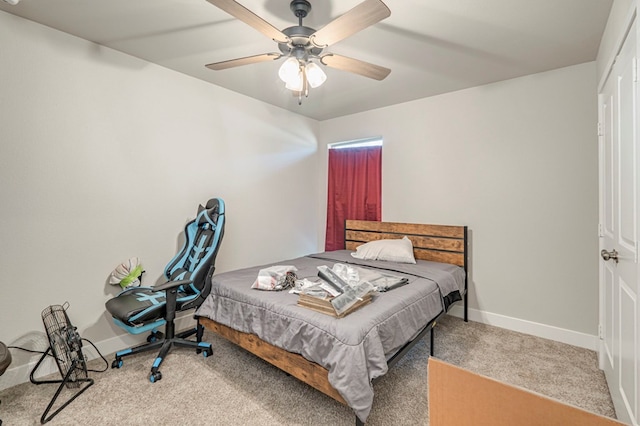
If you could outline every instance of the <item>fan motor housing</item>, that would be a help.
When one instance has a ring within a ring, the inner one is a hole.
[[[323,48],[316,47],[310,43],[309,38],[316,30],[312,28],[304,26],[292,26],[281,31],[290,38],[291,42],[289,43],[278,43],[279,48],[282,53],[286,55],[290,54],[294,49],[302,47],[310,56],[317,56],[322,52]]]

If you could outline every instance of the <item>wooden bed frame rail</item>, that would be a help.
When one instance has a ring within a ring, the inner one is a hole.
[[[292,353],[263,341],[256,335],[238,331],[205,317],[200,317],[199,322],[208,330],[213,332],[275,366],[294,377],[308,384],[326,395],[343,404],[348,405],[336,389],[332,387],[328,380],[328,370],[296,353]]]

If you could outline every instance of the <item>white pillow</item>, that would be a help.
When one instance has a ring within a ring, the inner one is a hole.
[[[402,263],[416,263],[413,253],[413,248],[411,240],[405,236],[401,239],[392,239],[371,241],[357,247],[356,251],[350,254],[355,258],[369,260],[380,260],[397,262]]]

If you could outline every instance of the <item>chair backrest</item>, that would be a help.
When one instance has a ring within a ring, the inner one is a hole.
[[[201,295],[198,299],[206,297],[210,289],[210,279],[215,268],[215,259],[224,234],[225,218],[225,208],[224,201],[219,198],[213,198],[206,203],[205,207],[199,206],[197,217],[185,225],[185,242],[182,248],[168,264],[165,269],[165,275],[169,281],[182,280],[192,280],[188,286],[181,286],[179,291],[193,295]],[[198,302],[193,304],[197,306]]]

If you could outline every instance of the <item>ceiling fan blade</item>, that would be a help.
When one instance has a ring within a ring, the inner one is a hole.
[[[235,1],[231,0],[207,0],[208,2],[231,15],[240,20],[272,39],[280,43],[285,43],[289,41],[289,37],[242,5]]]
[[[208,68],[214,70],[222,70],[235,67],[246,65],[273,60],[279,59],[282,55],[278,53],[268,53],[264,54],[256,55],[241,58],[213,63],[205,65]]]
[[[391,13],[388,7],[380,0],[366,0],[332,21],[322,28],[310,36],[310,40],[313,45],[324,48],[348,37],[388,17]]]
[[[321,57],[320,60],[324,65],[341,70],[350,72],[377,80],[382,80],[388,76],[391,71],[390,69],[348,57],[329,53]]]

